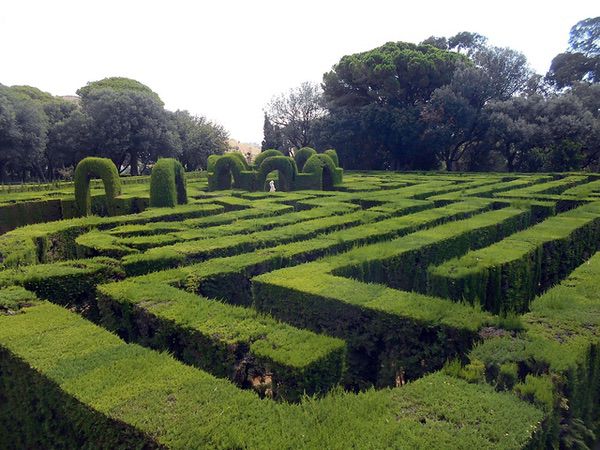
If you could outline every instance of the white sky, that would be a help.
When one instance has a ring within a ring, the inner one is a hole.
[[[582,19],[600,15],[600,5],[594,0],[579,0],[567,2],[515,0],[491,1],[414,1],[352,0],[250,1],[209,1],[67,0],[1,0],[0,5],[0,83],[7,85],[22,84],[32,85],[56,95],[72,94],[88,82],[111,76],[125,76],[141,81],[158,93],[170,110],[185,109],[221,123],[236,140],[259,143],[262,139],[263,109],[272,96],[306,81],[320,82],[323,74],[344,55],[374,48],[388,41],[419,42],[432,35],[449,37],[460,31],[473,31],[487,36],[492,44],[511,47],[524,53],[535,71],[544,74],[556,54],[566,49],[570,27]]]

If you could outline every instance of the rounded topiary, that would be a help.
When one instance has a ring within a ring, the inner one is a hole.
[[[207,163],[207,172],[214,172],[214,168],[217,161],[221,156],[222,155],[212,154],[208,156]]]
[[[184,167],[176,159],[170,158],[162,158],[157,161],[152,170],[150,181],[150,207],[172,207],[178,204],[183,204],[187,203],[187,196]]]
[[[231,189],[231,178],[233,175],[234,182],[234,186],[239,186],[240,177],[240,173],[246,169],[238,157],[230,153],[222,155],[216,162],[214,169],[214,177],[216,177],[216,183],[215,188],[219,190],[227,189]]]
[[[303,168],[303,173],[310,173],[321,177],[323,189],[332,189],[334,184],[336,167],[334,162],[330,156],[326,154],[315,154],[308,159]]]
[[[107,210],[109,215],[114,215],[116,210],[115,200],[117,196],[121,194],[121,182],[117,168],[111,159],[94,157],[87,157],[80,161],[77,166],[74,173],[75,198],[78,211],[80,215],[86,216],[91,214],[91,207],[90,182],[91,178],[101,178],[104,184]]]
[[[340,167],[339,162],[339,158],[335,149],[328,149],[323,152],[324,154],[329,156],[332,160],[334,163],[336,167]]]
[[[297,166],[300,170],[302,170],[307,160],[313,155],[317,153],[316,150],[310,147],[303,147],[296,152],[294,156]]]
[[[266,158],[277,156],[284,156],[282,152],[278,150],[274,149],[270,149],[264,151],[257,155],[254,161],[254,165],[258,168]]]
[[[250,168],[246,159],[242,153],[235,151],[234,152],[230,152],[223,154],[226,155],[231,155],[239,160],[242,164],[244,168],[243,170],[249,170]]]
[[[278,181],[280,191],[290,191],[293,187],[297,172],[297,167],[295,162],[292,158],[284,156],[272,156],[263,160],[258,170],[256,186],[264,186],[267,177],[270,172],[277,170],[279,174]]]

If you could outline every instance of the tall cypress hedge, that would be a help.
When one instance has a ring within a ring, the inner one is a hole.
[[[162,158],[157,161],[152,170],[150,182],[150,207],[173,207],[179,204],[183,204],[187,203],[187,197],[185,177],[185,172],[183,166],[176,160],[172,158]]]

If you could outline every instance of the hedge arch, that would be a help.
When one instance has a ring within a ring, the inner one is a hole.
[[[242,153],[235,151],[234,152],[230,152],[223,154],[226,155],[231,155],[239,160],[242,164],[244,168],[243,170],[250,170],[250,167],[246,159]]]
[[[296,152],[294,158],[296,162],[298,169],[302,171],[305,163],[312,155],[317,154],[316,150],[310,147],[303,147]]]
[[[208,156],[207,161],[207,172],[214,172],[215,165],[218,160],[221,156],[222,155],[212,154]]]
[[[278,156],[284,156],[282,152],[278,150],[274,149],[270,149],[264,151],[257,155],[254,161],[254,166],[258,168],[259,168],[262,163],[266,158]]]
[[[330,156],[326,154],[315,154],[308,159],[304,166],[303,171],[305,173],[310,173],[321,178],[321,185],[323,190],[331,190],[336,182],[336,167],[334,162]]]
[[[86,216],[91,214],[90,180],[93,178],[101,178],[104,184],[107,210],[109,215],[114,215],[116,212],[116,197],[121,194],[121,180],[117,169],[114,163],[109,158],[88,157],[81,160],[78,164],[75,170],[74,176],[75,198],[78,211],[80,215]]]
[[[289,191],[293,189],[297,171],[297,167],[295,162],[292,158],[284,156],[271,156],[263,160],[258,170],[256,186],[263,189],[267,177],[270,172],[277,170],[279,174],[279,190],[284,191]]]
[[[339,158],[335,149],[328,149],[323,152],[324,154],[329,156],[332,160],[335,165],[335,167],[340,167],[339,160]]]
[[[179,204],[186,204],[188,200],[187,196],[185,176],[185,171],[182,165],[176,159],[170,158],[160,158],[152,169],[150,181],[150,207],[173,207]]]
[[[238,157],[231,153],[222,155],[216,162],[214,169],[214,176],[216,179],[215,189],[221,190],[232,189],[232,184],[231,179],[233,176],[233,186],[235,187],[239,186],[241,179],[241,172],[245,170],[245,167]]]

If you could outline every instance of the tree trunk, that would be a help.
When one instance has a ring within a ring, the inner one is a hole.
[[[132,151],[130,154],[130,172],[131,176],[135,176],[139,175],[138,168],[138,155],[137,151]]]

